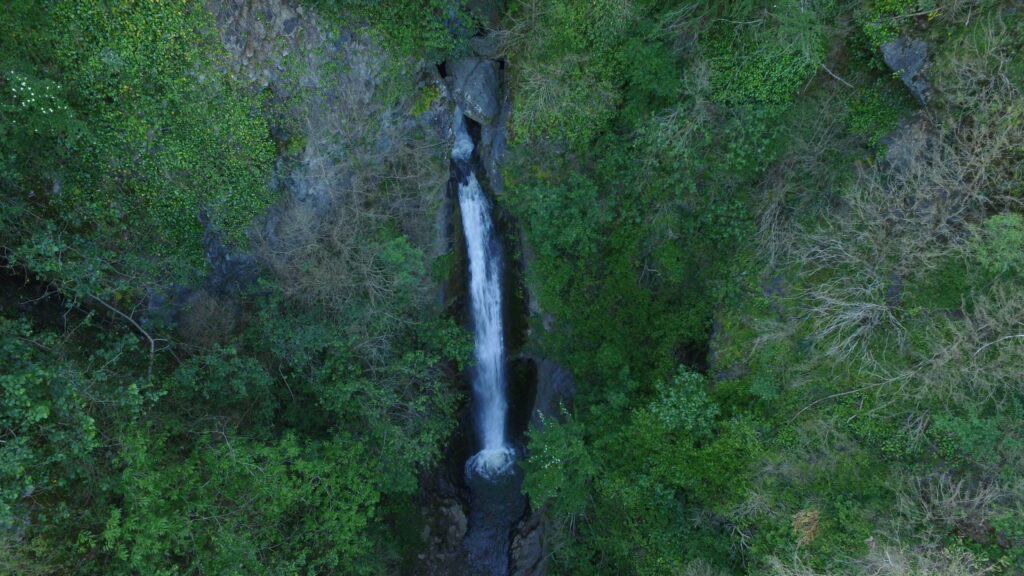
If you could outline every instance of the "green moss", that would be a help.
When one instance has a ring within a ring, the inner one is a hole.
[[[865,35],[873,48],[877,48],[883,44],[898,37],[903,29],[912,23],[912,19],[903,17],[912,14],[924,13],[936,10],[937,6],[935,0],[869,0],[859,14],[857,18]]]
[[[972,242],[973,253],[984,272],[991,276],[1002,275],[1024,277],[1024,217],[1014,213],[1004,213],[991,216],[984,220],[981,229]]]
[[[906,90],[890,79],[878,79],[866,89],[857,92],[851,100],[847,117],[848,128],[852,133],[866,137],[870,145],[875,146],[885,136],[895,129],[900,121],[913,109],[913,103]]]
[[[972,277],[971,271],[960,257],[952,255],[941,260],[936,267],[908,279],[903,296],[907,309],[946,310],[959,310],[969,295]]]
[[[424,87],[419,91],[412,107],[412,113],[416,115],[422,114],[428,111],[441,96],[440,91],[435,85],[431,84]]]
[[[439,62],[464,50],[465,43],[461,35],[453,34],[452,30],[464,29],[469,30],[472,24],[464,0],[451,1],[442,0],[304,0],[320,9],[321,14],[331,20],[358,25],[367,22],[371,29],[383,42],[388,49],[403,59],[426,59],[433,62]]]

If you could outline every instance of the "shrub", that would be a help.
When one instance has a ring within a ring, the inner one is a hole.
[[[538,503],[550,502],[561,515],[571,516],[582,513],[588,504],[588,496],[592,479],[597,470],[584,441],[582,425],[570,417],[563,424],[545,418],[542,428],[530,429],[530,455],[523,465],[526,474],[523,491]]]
[[[984,401],[993,401],[1001,405],[1020,391],[1018,366],[1024,359],[1024,303],[1022,290],[1017,284],[996,283],[987,294],[974,297],[972,308],[958,317],[947,318],[928,327],[925,333],[929,345],[916,355],[917,361],[907,373],[906,387],[903,391],[913,396],[974,406]]]
[[[204,290],[200,290],[191,295],[181,313],[181,317],[178,323],[178,328],[186,342],[199,348],[207,348],[214,344],[221,343],[233,332],[237,324],[239,311],[234,303]]]
[[[621,96],[614,83],[593,70],[590,57],[575,55],[566,55],[550,62],[534,64],[524,68],[520,73],[516,92],[518,101],[512,127],[515,137],[528,141],[552,136],[564,139],[578,147],[590,141],[613,117]]]
[[[439,62],[465,48],[460,32],[469,28],[471,24],[465,0],[450,1],[440,0],[305,0],[319,7],[328,18],[337,18],[339,11],[342,17],[357,17],[365,19],[373,31],[381,37],[388,48],[402,58],[424,58],[430,61]]]
[[[1014,485],[997,480],[980,480],[954,476],[946,471],[925,476],[914,476],[903,479],[897,487],[899,499],[897,509],[906,525],[913,528],[915,536],[923,547],[934,546],[947,540],[947,535],[956,532],[966,540],[972,539],[986,541],[997,535],[989,530],[993,521],[1002,514],[1014,511],[1021,503],[1021,498]]]
[[[868,574],[880,576],[983,576],[991,574],[998,574],[998,568],[968,551],[958,548],[917,550],[909,547],[889,546],[881,547],[870,553],[853,568],[854,572],[819,572],[797,557],[789,561],[783,561],[778,558],[771,558],[769,562],[773,576],[838,576],[849,573]]]
[[[866,137],[870,145],[874,146],[884,137],[896,128],[900,119],[906,116],[908,110],[912,109],[912,103],[907,95],[907,90],[895,89],[891,79],[887,81],[879,79],[873,85],[857,94],[852,100],[847,121],[851,132]]]
[[[973,251],[981,268],[992,276],[1003,275],[1024,275],[1024,217],[1012,213],[996,214],[985,219],[973,244]]]
[[[794,94],[817,70],[824,57],[824,24],[821,6],[803,4],[793,1],[773,3],[771,10],[749,10],[726,19],[716,19],[703,46],[711,69],[711,89],[715,100],[731,104],[758,103],[780,105],[789,102]]]
[[[650,406],[650,410],[666,430],[673,431],[679,429],[685,430],[698,439],[704,439],[710,436],[715,419],[719,411],[706,392],[704,377],[681,366],[677,374],[670,384],[659,383],[657,398]]]
[[[934,136],[908,154],[911,161],[887,167],[877,165],[860,171],[859,180],[845,188],[841,204],[820,228],[805,230],[798,241],[804,247],[800,260],[805,278],[813,279],[806,291],[819,340],[827,341],[827,354],[844,358],[855,350],[863,350],[870,336],[894,337],[897,344],[903,342],[905,334],[900,298],[903,279],[917,277],[935,269],[966,244],[971,225],[982,218],[985,207],[996,199],[991,178],[997,176],[991,171],[1000,160],[978,148],[981,129]]]

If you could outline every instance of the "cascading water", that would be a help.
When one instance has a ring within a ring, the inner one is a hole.
[[[470,493],[468,530],[464,542],[472,576],[504,576],[508,573],[510,536],[513,524],[522,517],[527,502],[521,492],[522,472],[515,464],[516,452],[507,436],[508,415],[506,353],[504,340],[502,278],[503,269],[502,246],[491,217],[491,206],[475,174],[474,144],[467,121],[457,108],[455,120],[455,142],[452,152],[452,180],[457,190],[469,262],[469,301],[474,330],[474,364],[470,373],[472,388],[471,408],[478,452],[466,461],[465,476]]]
[[[502,313],[502,267],[501,246],[496,235],[490,213],[490,205],[478,181],[472,166],[473,142],[468,132],[461,110],[456,110],[455,137],[452,159],[458,190],[458,196],[469,261],[470,283],[470,302],[474,332],[474,351],[475,363],[471,371],[472,393],[472,411],[480,450],[466,463],[467,476],[475,473],[488,480],[508,471],[515,459],[515,451],[506,440],[506,425],[508,406],[506,397],[507,381]]]

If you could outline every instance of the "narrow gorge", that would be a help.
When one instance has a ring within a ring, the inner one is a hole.
[[[1024,576],[1024,44],[1024,4],[1014,0],[7,0],[0,23],[0,576]]]
[[[452,176],[457,192],[468,258],[469,278],[469,304],[474,336],[474,363],[468,370],[471,383],[471,406],[475,453],[465,462],[465,480],[470,490],[468,531],[464,542],[471,571],[482,576],[503,576],[508,571],[508,555],[511,527],[523,513],[523,497],[518,493],[522,475],[516,469],[516,452],[508,439],[508,394],[503,296],[503,247],[492,218],[492,206],[477,178],[473,152],[476,148],[466,124],[470,122],[457,107],[455,114],[452,159]]]
[[[486,481],[507,473],[515,461],[515,451],[506,440],[506,427],[508,412],[506,355],[504,334],[502,285],[503,267],[502,246],[491,217],[492,208],[476,176],[471,160],[475,146],[466,128],[467,120],[460,109],[455,109],[455,141],[452,153],[452,170],[458,192],[458,197],[468,255],[469,275],[469,297],[474,336],[474,364],[471,369],[473,421],[479,449],[466,463],[466,476],[478,475]]]

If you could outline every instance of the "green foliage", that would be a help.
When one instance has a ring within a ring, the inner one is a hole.
[[[273,401],[271,393],[274,380],[254,358],[239,354],[238,350],[230,347],[224,348],[216,347],[211,351],[187,358],[174,372],[171,387],[182,401],[193,403],[201,403],[223,411],[237,413],[258,426],[271,424]]]
[[[918,276],[907,286],[906,295],[907,306],[913,308],[948,309],[955,310],[961,308],[965,302],[965,298],[970,290],[970,283],[976,280],[960,256],[951,256],[938,263],[935,269]]]
[[[987,273],[993,276],[1002,275],[1019,275],[1024,274],[1024,217],[1013,213],[1005,213],[991,216],[984,221],[974,243],[973,253],[982,269]]]
[[[116,363],[121,356],[131,354],[132,338],[103,338],[89,357],[80,363],[61,355],[64,344],[58,335],[49,331],[36,331],[25,319],[10,319],[0,315],[0,363],[4,368],[0,378],[0,515],[0,525],[11,526],[20,523],[40,494],[66,494],[75,490],[92,475],[97,450],[103,445],[98,421],[104,421],[110,413],[135,414],[148,396],[138,381],[118,378]],[[67,519],[68,511],[54,510],[57,523]]]
[[[47,271],[51,277],[87,293],[113,289],[96,285],[96,274],[110,274],[110,268],[131,267],[146,278],[193,279],[201,269],[202,217],[234,243],[244,243],[250,221],[273,200],[267,181],[273,155],[266,122],[260,115],[260,99],[236,85],[217,62],[223,49],[209,31],[213,18],[199,2],[130,2],[118,5],[60,2],[31,4],[46,17],[30,34],[4,37],[3,109],[13,111],[5,125],[4,156],[12,165],[7,177],[13,192],[5,203],[4,232],[17,260],[33,268],[41,267],[40,258],[60,261],[62,265]],[[24,211],[19,218],[7,210],[8,206]],[[48,245],[47,254],[38,254],[40,245]],[[20,236],[30,239],[26,242],[12,241]]]
[[[896,128],[900,119],[904,117],[911,107],[906,90],[894,88],[892,80],[886,81],[879,79],[868,89],[856,95],[850,104],[850,111],[848,119],[851,132],[866,137],[870,145],[875,145],[885,136]]]
[[[437,102],[441,95],[439,89],[433,85],[429,85],[421,90],[414,105],[412,110],[413,114],[419,115],[424,113],[427,111]]]
[[[676,91],[675,57],[665,44],[665,36],[652,20],[644,18],[644,10],[621,0],[602,0],[598,2],[580,2],[576,0],[548,0],[540,3],[518,2],[510,8],[511,18],[520,24],[512,31],[513,41],[511,58],[516,65],[512,70],[518,101],[512,121],[513,136],[524,141],[559,138],[578,148],[585,146],[602,133],[609,123],[619,115],[619,108],[624,106],[623,120],[638,120],[647,110],[670,103]]]
[[[543,444],[555,454],[584,454],[592,465],[584,483],[528,463],[526,482],[541,482],[554,521],[555,565],[562,573],[681,573],[698,555],[682,543],[702,536],[673,519],[683,514],[724,519],[734,538],[721,557],[770,574],[772,558],[795,557],[810,570],[844,574],[870,565],[872,550],[912,536],[917,550],[929,547],[935,534],[960,533],[982,560],[1012,556],[963,523],[934,529],[936,514],[992,520],[1021,502],[1005,491],[991,510],[971,512],[973,489],[988,495],[1018,468],[1009,418],[1015,404],[999,385],[1020,344],[1002,283],[1018,281],[1018,218],[1011,212],[985,219],[983,207],[1001,206],[1016,194],[1018,132],[1012,128],[1017,92],[995,70],[1017,73],[1012,17],[978,8],[975,24],[954,32],[956,6],[901,2],[760,2],[617,5],[647,40],[644,23],[661,23],[645,49],[595,63],[594,54],[623,54],[629,41],[603,19],[548,21],[587,12],[564,3],[521,3],[513,11],[509,53],[521,117],[506,174],[508,204],[519,219],[535,257],[529,265],[540,306],[556,320],[537,341],[571,367],[579,383],[573,442]],[[876,148],[916,106],[880,63],[876,46],[915,26],[928,24],[940,76],[934,87],[951,108],[930,110],[941,137],[927,134],[929,150],[899,142],[912,165],[891,167]],[[961,475],[960,493],[937,494],[921,525],[895,484],[952,467]],[[708,338],[711,316],[719,323],[709,356],[713,385],[689,370],[672,377],[679,359]],[[861,354],[837,353],[819,333],[862,334]],[[584,111],[575,84],[591,84],[598,104]],[[995,202],[947,193],[970,189]],[[953,396],[972,408],[949,410]],[[569,495],[557,491],[559,481],[575,486]],[[667,80],[673,66],[682,78]],[[674,313],[688,310],[689,323]]]
[[[563,362],[575,377],[574,410],[530,430],[523,489],[543,514],[550,573],[599,575],[879,573],[1011,573],[1024,557],[1020,367],[1024,225],[1017,206],[1023,189],[1020,14],[996,2],[780,0],[776,1],[540,0],[511,2],[502,29],[488,31],[504,54],[514,112],[499,207],[521,228],[530,290],[542,312],[523,351]],[[321,211],[283,205],[257,252],[259,281],[252,292],[192,291],[174,338],[141,295],[201,280],[204,234],[216,233],[236,247],[248,242],[251,222],[274,200],[269,184],[282,108],[299,104],[265,100],[232,77],[206,4],[192,0],[89,3],[35,0],[11,3],[0,25],[0,237],[5,272],[0,332],[0,574],[380,574],[406,570],[421,551],[423,485],[456,427],[457,375],[471,360],[472,338],[433,304],[433,283],[449,281],[456,255],[428,258],[441,158],[418,131],[382,161],[369,151],[375,131],[438,107],[436,87],[414,88],[413,64],[462,57],[472,26],[465,3],[436,0],[317,0],[322,23],[369,30],[391,56],[375,97],[395,104],[399,119],[370,106],[373,119],[341,156],[355,158],[345,200]],[[879,60],[877,46],[904,33],[930,40],[928,128],[884,151],[877,146],[916,107]],[[309,142],[290,125],[278,142],[285,168]],[[55,310],[18,282],[22,272],[66,298]]]
[[[630,35],[616,56],[622,60],[624,89],[622,100],[621,121],[633,126],[643,120],[648,112],[660,110],[673,104],[679,95],[681,80],[678,70],[678,58],[668,45],[663,37],[651,33],[651,38],[638,35]]]
[[[906,15],[926,12],[937,9],[935,0],[868,0],[858,16],[862,28],[872,47],[875,48],[898,37],[903,26],[907,22]]]
[[[465,42],[461,35],[452,30],[462,31],[471,24],[464,0],[453,2],[442,0],[306,0],[320,8],[323,14],[330,18],[358,18],[364,19],[371,29],[383,39],[387,48],[403,58],[424,58],[431,61],[439,62],[463,50]]]
[[[711,435],[712,425],[719,410],[704,390],[704,378],[698,374],[681,367],[679,372],[670,385],[659,384],[657,399],[649,408],[651,412],[666,430],[684,429],[698,439],[705,439]]]
[[[751,462],[760,450],[753,422],[745,419],[734,418],[723,423],[718,433],[710,443],[700,447],[693,457],[692,470],[679,478],[695,499],[706,505],[722,505],[733,501],[744,494],[746,486],[752,475]]]
[[[526,475],[523,491],[538,503],[551,501],[561,515],[579,514],[586,509],[591,479],[597,471],[594,463],[587,453],[582,426],[568,415],[564,423],[543,420],[544,426],[530,431],[530,456],[523,464]]]
[[[796,2],[788,1],[775,3],[768,9],[762,10],[735,8],[731,18],[717,20],[711,28],[705,46],[711,96],[718,101],[733,104],[757,102],[764,104],[785,104],[817,69],[824,57],[824,18],[828,3],[811,3],[806,7]]]
[[[873,447],[882,458],[893,460],[911,462],[922,457],[922,446],[919,438],[903,426],[904,423],[895,418],[887,418],[882,416],[856,417],[851,423],[851,429],[865,445]],[[846,402],[842,410],[843,414],[849,413],[852,418],[857,412],[856,407]]]
[[[122,487],[126,496],[124,503],[112,509],[98,538],[110,559],[111,574],[130,574],[142,571],[157,574],[175,574],[182,559],[192,570],[222,574],[246,574],[267,572],[296,575],[325,570],[354,574],[372,574],[377,563],[370,553],[373,547],[366,530],[381,497],[372,469],[337,464],[364,459],[362,446],[340,439],[317,442],[302,442],[290,434],[268,445],[254,445],[241,438],[223,432],[199,438],[195,451],[180,462],[168,462],[166,441],[144,435],[128,438],[121,454],[124,464]],[[185,478],[208,478],[206,485],[180,481]]]
[[[10,526],[17,521],[11,510],[19,499],[39,488],[48,488],[52,482],[60,482],[60,461],[73,462],[87,455],[96,445],[95,428],[86,413],[77,387],[64,387],[68,383],[42,358],[35,346],[44,348],[55,345],[56,339],[50,334],[35,336],[27,322],[0,317],[0,360],[5,368],[0,378],[0,428],[3,442],[0,452],[3,464],[0,468],[0,525]]]
[[[0,230],[5,288],[0,325],[0,428],[0,572],[60,574],[374,574],[392,570],[410,550],[386,524],[408,507],[424,470],[434,465],[455,424],[454,370],[466,364],[472,344],[466,332],[425,304],[429,263],[397,210],[346,223],[363,244],[361,251],[331,253],[335,286],[346,286],[344,306],[325,306],[287,290],[297,279],[263,269],[253,294],[195,289],[204,272],[203,236],[214,232],[233,249],[247,247],[253,221],[274,199],[268,176],[276,159],[268,128],[276,109],[264,108],[263,96],[238,82],[227,66],[212,14],[198,1],[20,2],[0,25]],[[422,2],[404,5],[404,20],[393,20],[388,6],[372,3],[362,8],[409,50],[455,46],[443,20],[422,20]],[[397,161],[370,184],[364,208],[411,197],[422,204],[421,219],[431,205],[406,183],[421,180]],[[223,310],[187,305],[180,312],[182,343],[165,326],[152,294],[164,291],[205,295]],[[16,286],[21,273],[46,283],[66,301],[54,316]],[[210,324],[207,335],[188,330],[189,319]],[[344,229],[331,214],[319,215],[334,230]],[[37,328],[27,317],[61,330]],[[209,316],[215,312],[226,316],[219,326]],[[318,262],[304,261],[307,275]],[[19,317],[6,319],[9,304]]]
[[[934,423],[928,432],[942,457],[961,466],[969,468],[973,466],[998,468],[1001,455],[1014,452],[1019,439],[1007,434],[1009,421],[1020,409],[1019,405],[1010,405],[995,414],[982,414],[978,407],[971,406],[967,410],[942,412],[936,414]]]
[[[329,317],[313,317],[287,301],[275,299],[272,292],[248,303],[265,314],[232,343],[147,368],[145,349],[134,336],[104,335],[99,326],[84,323],[87,339],[34,331],[26,321],[1,320],[0,427],[4,430],[0,471],[2,524],[29,526],[15,544],[28,566],[50,563],[61,574],[179,574],[193,571],[226,574],[379,573],[397,561],[398,544],[381,523],[417,489],[420,470],[435,463],[454,424],[455,398],[445,366],[464,362],[471,348],[467,335],[449,322],[410,318],[410,331],[397,341],[386,362],[369,356]],[[45,552],[33,552],[28,541],[38,542]]]
[[[680,352],[707,338],[713,306],[747,290],[730,275],[743,265],[732,259],[755,232],[750,189],[779,153],[780,124],[798,92],[816,72],[825,52],[826,5],[729,6],[727,15],[709,5],[696,47],[679,50],[679,38],[668,32],[693,25],[678,10],[654,2],[591,7],[615,18],[609,19],[567,2],[515,6],[510,55],[517,99],[513,157],[505,171],[509,200],[535,255],[529,270],[541,305],[561,326],[542,335],[546,350],[567,362],[578,378],[581,408],[574,426],[587,432],[568,452],[586,454],[595,464],[590,483],[596,496],[590,501],[561,494],[553,487],[563,478],[530,462],[525,480],[551,486],[542,492],[558,518],[581,514],[592,520],[572,538],[573,546],[555,559],[569,573],[664,573],[681,570],[700,554],[679,542],[705,538],[722,543],[715,530],[694,530],[678,519],[690,505],[725,510],[743,496],[760,444],[758,426],[733,405],[724,419],[702,376],[677,368]],[[537,147],[554,152],[538,168]],[[637,23],[628,35],[614,19]],[[573,505],[560,510],[560,500],[568,498]],[[572,153],[557,154],[563,142]],[[581,101],[585,84],[592,97]]]

